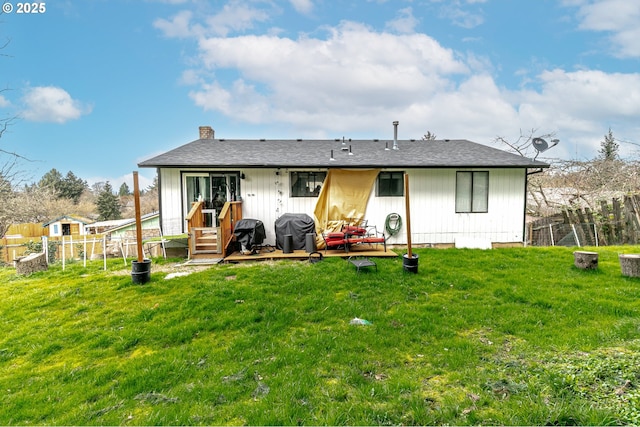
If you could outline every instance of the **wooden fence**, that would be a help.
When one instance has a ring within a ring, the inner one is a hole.
[[[636,244],[640,243],[640,194],[611,199],[611,202],[601,201],[597,210],[593,210],[589,208],[567,208],[561,213],[554,216],[543,218],[530,223],[527,228],[527,241],[529,245],[538,246],[599,246]]]
[[[44,227],[42,223],[24,223],[20,224],[14,224],[9,227],[6,233],[7,236],[19,236],[27,238],[38,238],[47,235],[48,229]]]

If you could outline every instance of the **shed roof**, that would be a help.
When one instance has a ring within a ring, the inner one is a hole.
[[[338,167],[351,168],[463,168],[480,167],[503,168],[547,168],[549,164],[481,144],[462,139],[456,140],[397,140],[397,150],[393,150],[394,140],[289,140],[199,139],[139,163],[138,167],[182,167],[293,168],[297,167],[326,168]]]
[[[105,230],[105,233],[110,233],[124,228],[136,223],[136,218],[128,218],[130,219],[125,219],[122,223],[114,226]],[[159,212],[152,212],[141,216],[141,222],[146,222],[154,219],[159,217]]]
[[[43,227],[48,227],[50,224],[64,220],[80,223],[84,225],[88,224],[92,222],[92,220],[86,218],[78,217],[71,215],[64,215],[56,218],[43,224]]]

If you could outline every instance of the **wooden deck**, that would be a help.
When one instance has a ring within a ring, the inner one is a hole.
[[[233,263],[251,261],[277,260],[281,259],[302,260],[309,259],[309,253],[304,250],[296,250],[291,253],[283,253],[282,250],[271,248],[264,248],[259,253],[248,255],[244,255],[239,252],[235,252],[224,258],[224,263]],[[347,258],[351,256],[378,257],[398,257],[398,254],[388,249],[385,251],[381,245],[377,248],[366,245],[355,245],[350,248],[348,253],[343,249],[338,250],[330,249],[325,252],[324,250],[318,250],[317,252],[321,253],[323,257],[338,257]]]

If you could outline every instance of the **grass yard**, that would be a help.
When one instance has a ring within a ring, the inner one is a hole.
[[[219,266],[165,280],[173,262],[155,259],[149,284],[133,286],[129,268],[113,259],[104,273],[101,260],[84,268],[81,262],[18,278],[12,268],[0,268],[0,425],[452,425],[609,425],[640,424],[640,280],[621,276],[617,254],[640,252],[638,247],[597,248],[600,258],[598,271],[582,271],[573,266],[572,248],[518,248],[489,250],[419,250],[419,274],[403,273],[401,259],[377,259],[378,269],[358,272],[342,259],[327,259],[315,264],[294,261]],[[354,316],[368,320],[371,325],[350,325]]]

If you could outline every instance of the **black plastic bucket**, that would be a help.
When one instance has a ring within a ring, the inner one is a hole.
[[[413,253],[411,258],[409,258],[408,254],[404,254],[403,257],[403,270],[408,272],[417,273],[418,271],[418,255]]]
[[[151,259],[144,259],[142,262],[132,261],[132,273],[131,273],[133,284],[142,284],[147,283],[150,279],[151,263]]]
[[[283,253],[288,254],[293,253],[293,235],[289,234],[285,234],[287,235],[284,235],[283,248]]]
[[[316,238],[315,233],[307,233],[305,237],[306,237],[305,244],[305,249],[307,253],[311,253],[316,252]]]

